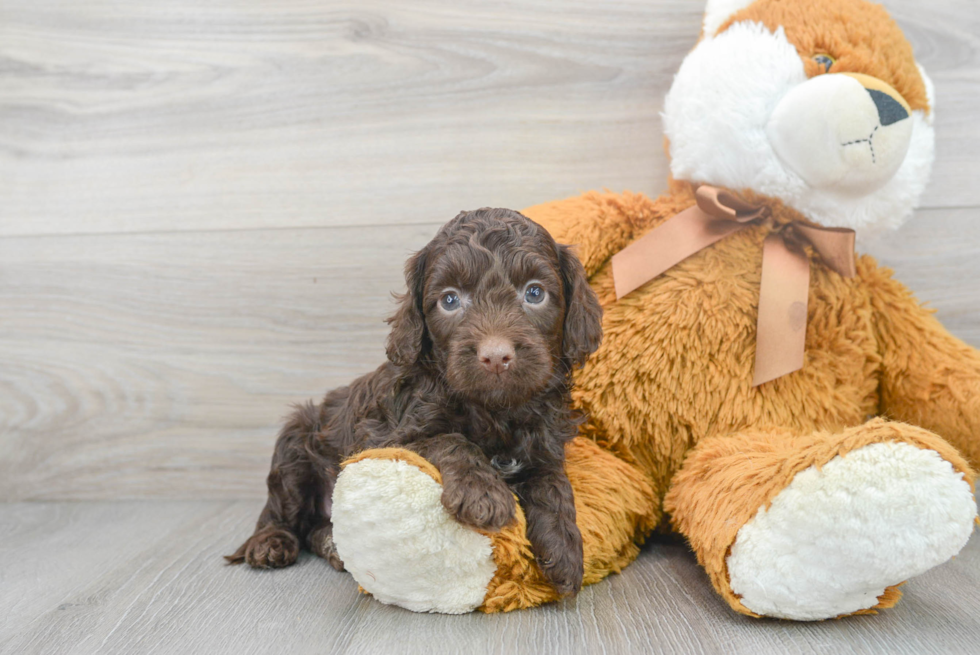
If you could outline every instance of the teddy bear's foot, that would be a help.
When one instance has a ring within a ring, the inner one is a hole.
[[[798,473],[790,484],[740,530],[727,561],[732,590],[741,597],[742,604],[757,614],[799,620],[825,619],[875,607],[887,589],[950,559],[967,543],[977,511],[973,495],[963,477],[935,452],[903,443],[875,443],[835,458],[819,469],[812,467]]]
[[[806,436],[745,434],[720,437],[697,447],[668,497],[675,523],[687,534],[716,587],[735,609],[750,614],[800,620],[819,620],[891,606],[900,596],[893,587],[953,557],[968,542],[978,510],[971,485],[972,472],[956,451],[938,437],[920,428],[877,420],[836,435],[821,433]],[[714,505],[703,505],[713,497],[725,499]],[[707,489],[720,481],[727,489]]]

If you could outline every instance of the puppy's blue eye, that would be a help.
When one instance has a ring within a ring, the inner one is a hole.
[[[447,311],[454,311],[460,307],[460,300],[458,294],[454,292],[450,292],[443,295],[440,301],[441,307]]]
[[[539,304],[545,299],[545,291],[540,285],[532,284],[527,287],[525,291],[524,301],[531,304]]]

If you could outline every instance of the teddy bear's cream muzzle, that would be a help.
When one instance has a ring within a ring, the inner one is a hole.
[[[794,88],[782,98],[772,113],[766,128],[766,133],[778,158],[813,188],[834,191],[846,196],[862,196],[878,189],[888,182],[900,168],[909,149],[913,127],[909,105],[895,89],[879,79],[862,74],[842,73],[817,76]]]

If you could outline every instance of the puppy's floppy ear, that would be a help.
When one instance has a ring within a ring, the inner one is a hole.
[[[389,360],[396,365],[407,366],[416,363],[422,354],[427,338],[423,304],[425,273],[429,252],[427,247],[413,255],[405,264],[405,274],[407,289],[405,294],[396,294],[399,306],[394,315],[387,319],[392,328],[386,344],[386,353]]]
[[[589,285],[583,266],[577,257],[568,246],[558,245],[559,266],[564,288],[566,306],[563,331],[563,357],[572,365],[582,366],[588,357],[598,349],[602,335],[602,309],[596,295]]]

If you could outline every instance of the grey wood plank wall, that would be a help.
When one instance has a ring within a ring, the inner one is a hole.
[[[277,425],[289,405],[347,381],[381,363],[390,291],[401,289],[401,262],[460,209],[491,205],[517,208],[599,187],[656,194],[665,187],[667,167],[658,112],[674,71],[698,37],[701,0],[469,2],[310,2],[85,2],[0,0],[0,499],[216,498],[259,497]],[[980,347],[980,157],[980,12],[974,0],[886,0],[937,86],[937,156],[933,179],[916,220],[868,248],[896,270],[959,336]]]

